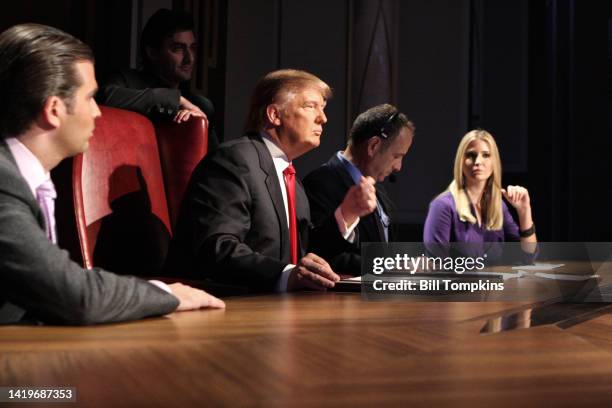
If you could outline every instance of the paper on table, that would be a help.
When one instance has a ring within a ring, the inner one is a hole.
[[[513,270],[532,271],[543,271],[552,270],[563,266],[566,264],[551,264],[537,263],[533,265],[528,265],[516,266],[512,267]]]
[[[467,273],[463,274],[455,274],[459,278],[463,277],[467,278],[477,276],[495,276],[500,277],[504,280],[515,278],[519,278],[528,274],[524,271],[520,270],[513,273],[507,273],[488,271],[471,271]],[[343,279],[343,281],[357,282],[361,282],[361,276],[354,277]],[[416,279],[423,279],[425,275],[421,274],[416,276],[407,276]],[[427,277],[435,278],[443,278],[433,273]],[[406,279],[406,276],[401,277]],[[449,276],[443,276],[446,278]]]
[[[537,272],[533,276],[547,279],[560,280],[577,281],[581,281],[590,279],[599,278],[599,275],[593,274],[595,275],[578,275],[560,274],[556,274]]]
[[[494,272],[484,271],[471,271],[465,274],[468,276],[481,275],[483,275],[487,276],[494,275],[500,276],[505,280],[513,278],[519,278],[524,276],[528,274],[526,272],[522,270],[518,270],[517,272],[511,273]],[[458,274],[458,276],[462,276],[460,275]]]

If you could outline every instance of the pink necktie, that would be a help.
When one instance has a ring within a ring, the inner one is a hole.
[[[57,243],[57,239],[55,227],[54,206],[54,201],[57,196],[55,188],[50,178],[36,188],[36,198],[42,210],[45,221],[45,229],[48,237],[53,243]]]

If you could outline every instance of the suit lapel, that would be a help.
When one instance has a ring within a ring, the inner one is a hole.
[[[379,241],[384,242],[385,238],[383,226],[376,212],[372,212],[374,213],[362,218],[359,225],[360,233],[360,240],[364,242],[369,241]],[[342,182],[346,191],[355,184],[352,178],[346,169],[344,165],[335,154],[328,162],[329,166],[334,169],[339,178]],[[377,199],[379,199],[378,184],[377,187]]]
[[[296,177],[296,214],[298,231],[299,241],[300,257],[305,255],[309,244],[309,230],[313,227],[310,218],[310,208],[308,199],[300,179]]]
[[[388,234],[389,238],[389,241],[393,241],[393,228],[392,215],[395,209],[393,203],[388,196],[385,189],[382,185],[378,185],[376,189],[377,200],[389,218],[390,222]],[[381,241],[384,241],[384,228],[378,216],[376,216],[377,223],[379,230]]]
[[[338,158],[336,154],[334,154],[331,159],[327,163],[329,167],[333,169],[341,181],[346,191],[355,184],[343,164]]]
[[[384,228],[381,221],[381,218],[378,212],[378,208],[376,208],[373,213],[368,216],[373,220],[376,230],[376,235],[380,241],[380,242],[384,242],[386,241],[385,237]],[[377,199],[379,206],[380,204],[380,197],[377,191]]]
[[[21,174],[14,158],[7,144],[4,139],[0,139],[0,155],[11,169],[16,175],[15,180],[20,184],[19,188],[22,194],[22,197],[26,199],[32,209],[37,220],[41,228],[45,229],[45,221],[40,206],[33,195],[29,186]]]
[[[277,220],[280,226],[281,235],[279,244],[281,254],[289,253],[289,241],[287,220],[281,188],[272,157],[260,136],[256,133],[248,134],[251,139],[259,157],[259,166],[266,175],[265,183],[275,210]]]
[[[15,170],[15,171],[19,172],[16,162],[10,150],[6,141],[2,138],[0,138],[0,155],[2,156],[10,162],[13,166]]]

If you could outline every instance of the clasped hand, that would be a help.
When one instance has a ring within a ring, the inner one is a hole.
[[[510,185],[505,189],[500,189],[504,197],[519,213],[524,212],[530,209],[530,199],[529,194],[527,189],[521,186],[516,186]]]
[[[347,225],[352,225],[358,218],[372,213],[376,208],[377,203],[376,198],[375,180],[371,177],[362,177],[359,184],[351,186],[344,198],[340,206],[344,220]]]

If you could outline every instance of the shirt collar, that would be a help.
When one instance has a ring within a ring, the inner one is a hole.
[[[277,146],[268,133],[264,131],[260,131],[260,135],[264,142],[271,155],[276,169],[281,172],[285,170],[291,163],[286,155],[278,145]]]
[[[363,176],[360,170],[351,162],[345,156],[342,151],[338,151],[337,156],[340,161],[351,177],[355,184],[359,184]]]
[[[6,142],[17,164],[19,171],[26,181],[34,196],[36,196],[36,189],[43,183],[50,179],[50,173],[44,169],[43,165],[35,155],[23,144],[15,137],[6,138]]]

